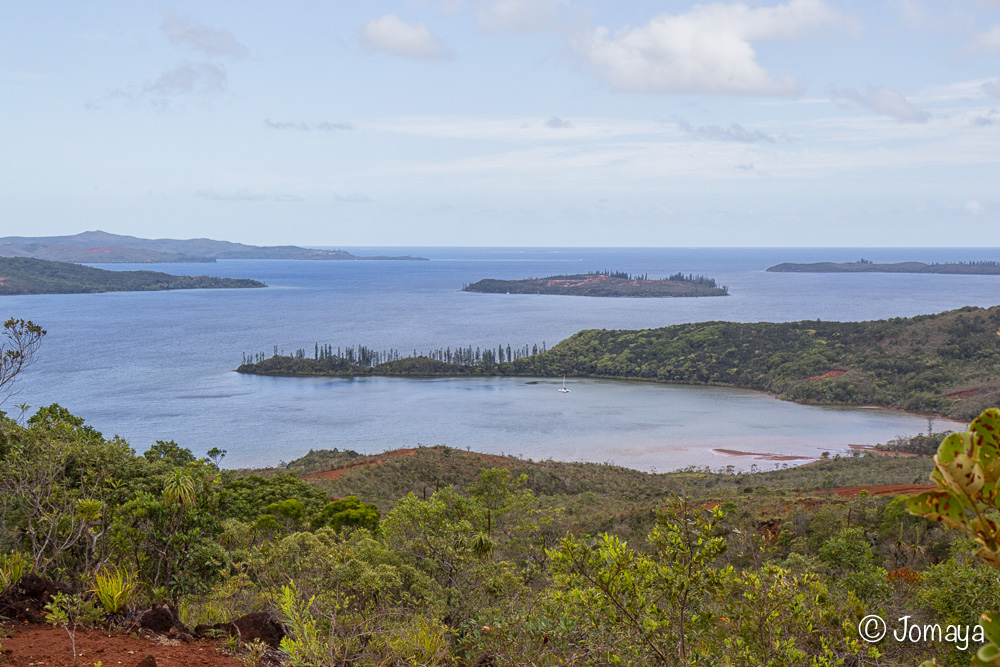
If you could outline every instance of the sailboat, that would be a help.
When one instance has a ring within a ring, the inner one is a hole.
[[[558,391],[561,393],[568,393],[571,391],[566,387],[565,382],[565,375],[563,378],[563,382],[562,386]]]

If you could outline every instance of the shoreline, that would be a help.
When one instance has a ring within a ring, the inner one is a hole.
[[[721,383],[697,383],[667,382],[646,378],[629,378],[582,375],[567,375],[565,378],[627,383],[640,383],[679,387],[699,387],[733,389],[763,393],[778,400],[806,406],[854,409],[871,409],[886,410],[962,424],[963,429],[968,425],[969,421],[953,418],[941,413],[905,409],[900,407],[871,404],[823,403],[812,401],[800,401],[777,394],[766,389]],[[434,375],[383,373],[344,373],[258,372],[242,371],[237,368],[231,371],[239,374],[266,377],[313,378],[336,378],[349,379],[373,377],[408,379],[455,379],[478,378],[525,378],[543,380],[558,380],[560,376],[549,376],[506,374],[474,374],[462,375],[446,374]]]

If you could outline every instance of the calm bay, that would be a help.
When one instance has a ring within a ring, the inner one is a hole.
[[[690,465],[771,467],[773,462],[718,454],[723,449],[807,456],[927,430],[926,417],[883,410],[804,407],[745,390],[569,379],[570,394],[556,392],[560,381],[517,378],[477,379],[310,379],[243,376],[233,372],[244,352],[305,349],[311,355],[314,343],[411,351],[442,347],[553,344],[583,328],[635,329],[706,320],[761,321],[882,319],[1000,303],[1000,277],[903,274],[766,274],[766,267],[783,261],[962,261],[998,258],[996,249],[747,249],[347,248],[357,254],[412,254],[431,258],[430,262],[333,262],[234,260],[214,264],[98,265],[110,269],[150,268],[177,274],[255,278],[271,286],[263,289],[2,297],[4,315],[31,319],[49,329],[39,356],[3,409],[16,415],[16,403],[37,406],[58,402],[107,435],[120,434],[141,452],[156,439],[172,439],[200,455],[213,446],[228,450],[226,466],[265,466],[300,456],[310,449],[340,447],[364,452],[436,444],[528,457],[607,462],[662,471]],[[462,293],[460,287],[483,277],[522,278],[605,269],[664,276],[677,271],[707,275],[730,287],[731,297],[624,299]],[[956,426],[936,419],[935,431]]]

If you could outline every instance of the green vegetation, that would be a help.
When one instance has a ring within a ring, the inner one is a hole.
[[[33,294],[63,294],[129,291],[152,291],[186,289],[242,288],[266,287],[264,283],[248,279],[178,276],[152,271],[112,271],[68,263],[21,257],[6,258],[0,256],[0,295]]]
[[[934,459],[934,467],[931,478],[940,489],[913,496],[907,502],[907,509],[914,514],[964,532],[976,546],[975,556],[995,570],[1000,570],[1000,524],[997,520],[1000,508],[1000,411],[992,407],[975,419],[967,432],[951,434],[943,440]],[[983,613],[980,621],[988,643],[980,648],[972,662],[976,667],[1000,664],[1000,611],[992,608]],[[994,585],[995,577],[988,584]]]
[[[870,613],[923,626],[976,623],[981,609],[1000,609],[997,534],[1000,411],[991,410],[974,422],[969,433],[947,435],[935,458],[933,479],[941,488],[908,501],[883,485],[920,482],[931,463],[926,457],[857,456],[828,458],[806,467],[744,472],[696,469],[656,475],[607,465],[524,460],[437,447],[362,456],[352,451],[315,452],[276,469],[241,472],[217,468],[224,452],[213,447],[206,459],[171,441],[159,441],[141,455],[119,438],[108,439],[59,405],[50,405],[23,420],[0,414],[0,615],[17,613],[8,596],[22,576],[62,580],[48,601],[48,622],[64,629],[73,643],[78,626],[125,624],[150,603],[171,601],[186,625],[213,624],[253,611],[279,617],[288,632],[280,649],[295,665],[578,666],[626,665],[767,667],[904,666],[931,659],[948,666],[967,665],[979,646],[933,635],[919,642],[862,642],[858,623]],[[979,652],[985,665],[995,655],[1000,625],[991,613],[982,621],[990,644]],[[844,494],[851,484],[867,484],[869,489]]]
[[[489,293],[566,295],[600,297],[677,297],[722,296],[728,295],[728,286],[717,286],[714,279],[703,276],[686,275],[679,273],[660,280],[649,280],[647,275],[633,276],[624,272],[603,271],[583,274],[563,275],[515,280],[484,279],[463,287],[463,291]]]
[[[155,600],[172,599],[189,625],[264,610],[281,618],[291,634],[281,646],[296,664],[544,665],[911,665],[935,656],[942,664],[967,664],[969,654],[945,642],[864,644],[857,639],[857,621],[868,612],[942,623],[976,605],[1000,603],[1000,579],[969,559],[966,543],[944,528],[906,514],[901,499],[866,495],[845,499],[831,493],[829,484],[913,482],[929,459],[868,456],[829,459],[808,467],[744,473],[698,470],[656,475],[607,465],[525,461],[439,447],[365,457],[349,452],[316,452],[273,471],[223,471],[168,440],[139,456],[121,439],[107,439],[57,405],[40,409],[23,424],[6,417],[0,422],[0,549],[11,569],[61,579],[77,590],[99,590],[104,624]],[[50,619],[69,633],[94,620],[94,603],[71,595],[52,601]],[[342,466],[332,475],[317,469],[332,463]]]
[[[434,356],[399,357],[398,353],[338,354],[306,356],[303,349],[298,355],[246,356],[238,372],[271,375],[499,375],[549,377],[574,376],[739,387],[759,389],[802,403],[885,406],[970,419],[986,408],[1000,403],[1000,306],[987,309],[968,307],[939,314],[868,322],[831,322],[755,323],[705,322],[638,331],[584,330],[548,349],[532,349],[530,354],[512,354],[513,350],[459,348]]]
[[[0,257],[28,257],[56,261],[95,263],[170,262],[213,262],[217,259],[285,259],[308,260],[421,260],[426,258],[406,256],[378,256],[360,257],[341,250],[324,250],[287,246],[257,246],[207,239],[176,240],[172,239],[147,239],[111,234],[100,231],[91,231],[69,236],[47,237],[0,237]]]
[[[826,262],[799,264],[795,263],[783,263],[767,268],[768,272],[831,273],[861,272],[870,273],[917,273],[983,275],[1000,275],[1000,263],[993,261],[975,261],[952,263],[939,263],[907,262],[878,264],[862,259],[857,262],[841,263]]]

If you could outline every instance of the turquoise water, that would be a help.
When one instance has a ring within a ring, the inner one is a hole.
[[[243,352],[313,348],[314,342],[407,350],[441,347],[552,344],[583,328],[645,328],[701,320],[782,321],[805,319],[858,320],[931,313],[967,305],[989,306],[1000,303],[1000,277],[885,274],[771,274],[762,270],[781,261],[919,260],[951,261],[999,258],[996,249],[515,249],[394,248],[390,251],[431,257],[431,262],[316,262],[233,260],[211,265],[105,266],[112,269],[151,268],[168,272],[256,278],[271,285],[269,289],[0,297],[4,316],[31,318],[49,329],[39,359],[3,407],[60,403],[108,435],[120,434],[141,451],[157,439],[172,439],[200,454],[215,445],[228,450],[228,466],[270,465],[297,457],[314,448],[341,447],[370,453],[396,447],[439,444],[542,458],[597,461],[664,470],[689,465],[774,465],[744,457],[726,457],[713,450],[730,449],[809,456],[927,430],[924,417],[880,410],[815,408],[790,404],[756,392],[570,379],[571,394],[560,394],[551,380],[500,379],[422,380],[375,378],[360,380],[265,378],[234,374]],[[484,277],[517,278],[610,269],[661,276],[678,271],[707,274],[730,287],[731,297],[688,299],[602,299],[550,296],[473,294],[460,292],[462,285]],[[358,253],[387,252],[385,248],[361,248]]]

